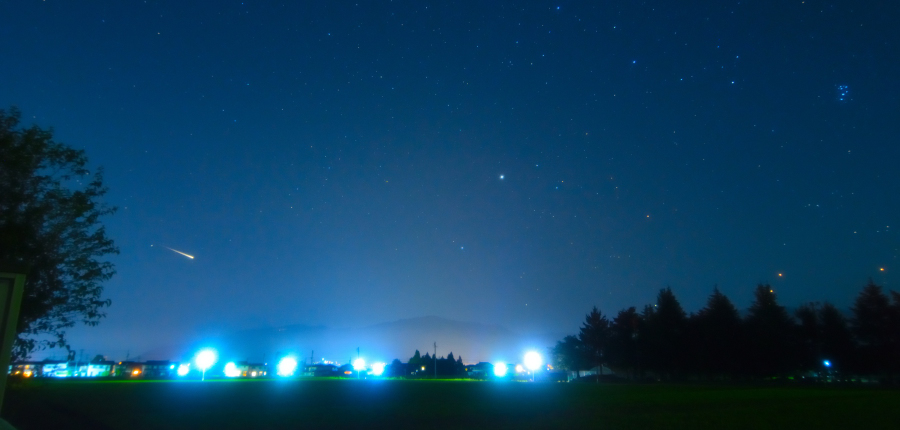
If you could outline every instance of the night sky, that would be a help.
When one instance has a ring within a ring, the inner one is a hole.
[[[654,302],[659,289],[670,285],[687,312],[700,309],[715,285],[744,310],[758,282],[771,282],[783,306],[828,300],[846,309],[869,278],[892,289],[898,264],[900,73],[897,5],[891,2],[751,1],[583,1],[373,1],[343,2],[22,0],[0,4],[0,107],[19,106],[25,123],[54,128],[57,140],[86,150],[93,166],[105,166],[109,202],[120,210],[103,221],[122,252],[111,259],[119,270],[104,292],[114,302],[101,326],[70,331],[73,346],[116,356],[147,349],[172,337],[193,340],[217,332],[298,324],[351,328],[426,315],[507,327],[522,333],[573,334],[593,304],[606,313]],[[164,247],[196,256],[193,261]],[[412,351],[396,351],[404,361]]]

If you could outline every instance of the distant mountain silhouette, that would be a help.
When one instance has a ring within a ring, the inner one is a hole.
[[[555,338],[547,336],[536,342],[500,326],[458,321],[434,316],[426,316],[386,322],[359,328],[331,328],[323,326],[292,325],[274,328],[263,328],[237,331],[183,345],[169,345],[153,349],[141,355],[140,359],[161,359],[188,360],[201,347],[212,347],[217,349],[222,360],[273,361],[277,356],[292,355],[300,359],[308,359],[312,353],[315,360],[325,359],[345,363],[356,357],[358,347],[362,357],[369,361],[380,361],[389,362],[395,358],[405,362],[418,349],[423,355],[427,352],[434,354],[434,341],[438,344],[437,356],[446,356],[450,351],[457,357],[462,356],[466,363],[501,360],[513,362],[519,359],[527,348],[537,348],[543,351],[554,344]]]
[[[400,361],[405,361],[418,349],[423,354],[427,352],[434,353],[434,341],[438,344],[437,356],[445,356],[452,351],[456,357],[462,356],[466,362],[486,361],[500,359],[512,360],[513,356],[506,359],[505,355],[514,353],[520,340],[520,335],[500,326],[458,321],[432,316],[405,319],[373,325],[359,330],[357,334],[361,340],[378,339],[375,344],[370,345],[370,348],[386,354],[392,352],[406,354]],[[515,352],[515,356],[521,355]]]

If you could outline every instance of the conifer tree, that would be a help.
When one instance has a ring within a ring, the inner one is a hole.
[[[695,344],[699,370],[703,373],[719,376],[732,375],[738,371],[738,364],[740,360],[740,349],[743,332],[739,313],[730,300],[716,288],[708,299],[706,306],[700,310],[694,319],[698,340]]]
[[[778,305],[776,294],[771,286],[767,284],[759,284],[754,293],[755,300],[750,306],[746,320],[746,324],[748,337],[745,366],[755,375],[763,377],[772,377],[781,375],[800,366],[795,342],[795,334],[796,326],[784,307]]]
[[[609,322],[606,316],[601,313],[595,305],[590,313],[586,316],[578,337],[581,343],[582,349],[584,353],[584,358],[590,367],[602,366],[605,362],[605,352],[608,346],[609,338]]]
[[[658,376],[670,379],[683,372],[686,366],[687,353],[684,349],[687,320],[687,316],[671,289],[667,287],[658,294],[656,306],[647,312],[646,321],[645,337],[648,359],[648,367],[657,372]]]
[[[634,306],[626,309],[621,310],[613,320],[610,327],[610,346],[608,356],[608,362],[616,368],[624,370],[629,376],[633,378],[637,376],[640,368],[638,344],[638,338],[640,334],[640,328],[643,323],[641,315],[636,310]]]
[[[859,351],[858,370],[873,374],[891,372],[895,365],[892,361],[893,349],[891,340],[894,336],[892,324],[892,311],[889,299],[880,286],[870,280],[857,297],[852,308],[853,316],[851,328],[859,345]]]

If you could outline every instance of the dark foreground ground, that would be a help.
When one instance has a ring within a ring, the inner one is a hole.
[[[879,428],[900,429],[900,391],[827,387],[783,387],[565,384],[559,383],[508,383],[461,381],[253,380],[235,381],[123,381],[31,380],[10,383],[1,415],[20,430],[81,428],[92,429],[158,429],[381,428],[716,428],[870,429]]]

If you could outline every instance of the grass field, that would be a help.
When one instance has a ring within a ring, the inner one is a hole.
[[[716,428],[841,428],[900,428],[900,391],[827,387],[803,387],[627,385],[455,381],[259,380],[155,381],[11,380],[1,415],[19,429],[87,428],[92,429],[153,429],[360,428]]]

